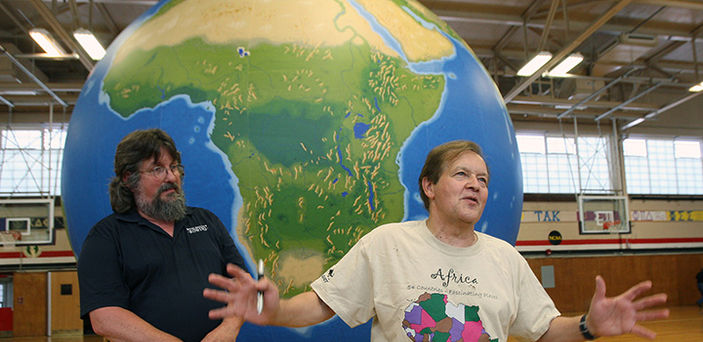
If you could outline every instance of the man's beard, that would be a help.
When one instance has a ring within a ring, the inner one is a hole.
[[[141,192],[135,196],[135,201],[138,209],[149,217],[160,221],[173,222],[177,221],[185,217],[186,212],[185,197],[181,188],[181,187],[174,183],[164,183],[159,189],[155,197],[151,200],[147,199]],[[169,194],[167,200],[161,200],[161,194],[165,191],[169,190],[174,188],[175,192]]]

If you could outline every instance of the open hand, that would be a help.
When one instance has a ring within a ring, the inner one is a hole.
[[[222,302],[228,305],[221,308],[210,310],[209,315],[210,319],[216,319],[230,317],[241,317],[250,322],[255,324],[264,325],[269,324],[271,320],[275,315],[278,310],[279,304],[279,296],[277,287],[266,278],[256,281],[248,273],[235,265],[227,264],[227,271],[231,278],[216,274],[210,274],[208,279],[211,284],[225,290],[206,289],[202,292],[204,297],[213,300]],[[258,290],[264,293],[264,306],[261,314],[258,313],[256,303]]]
[[[606,287],[605,282],[601,276],[597,276],[595,292],[591,302],[589,311],[587,315],[587,325],[591,333],[598,337],[607,336],[612,336],[630,333],[646,338],[655,339],[656,333],[636,323],[639,321],[666,319],[669,315],[669,309],[646,310],[645,309],[665,303],[668,295],[661,293],[639,299],[636,298],[642,294],[652,288],[652,281],[644,281],[632,287],[623,293],[615,297],[606,297]]]

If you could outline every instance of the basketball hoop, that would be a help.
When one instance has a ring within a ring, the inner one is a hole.
[[[620,225],[622,221],[618,220],[614,220],[616,221],[607,221],[603,223],[603,230],[608,230],[612,227],[614,228]]]

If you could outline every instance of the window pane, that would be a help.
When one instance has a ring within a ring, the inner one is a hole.
[[[37,149],[41,149],[42,144],[41,143],[41,131],[37,130],[3,130],[3,148],[8,149],[26,148]]]
[[[543,154],[545,153],[544,140],[544,136],[532,135],[516,135],[516,139],[518,144],[518,148],[521,153],[538,153]]]
[[[651,193],[649,182],[650,182],[648,164],[647,158],[634,156],[625,156],[625,167],[627,187],[629,193],[646,194]]]
[[[612,191],[612,185],[611,185],[608,159],[608,144],[606,139],[601,137],[578,137],[578,144],[581,181],[581,189],[588,193],[598,192],[602,193]]]
[[[676,160],[676,166],[678,181],[678,194],[703,194],[703,167],[700,159],[684,158]]]
[[[651,192],[658,194],[676,194],[678,190],[676,182],[677,177],[676,172],[674,153],[674,145],[672,140],[647,140],[647,147],[649,159],[649,165],[651,181]]]
[[[575,183],[574,181],[577,170],[575,161],[576,161],[575,155],[570,158],[566,155],[549,155],[549,192],[556,193],[575,193]]]
[[[65,141],[66,135],[66,129],[55,128],[57,129],[45,129],[45,138],[44,149],[63,149]]]
[[[675,141],[675,158],[693,158],[700,159],[701,157],[700,143],[696,141]]]
[[[638,139],[628,138],[623,141],[623,151],[625,156],[634,156],[645,157],[647,156],[646,147],[646,141],[643,139]]]
[[[555,137],[547,137],[532,135],[517,135],[523,171],[523,191],[529,193],[574,193],[583,191],[592,193],[611,192],[612,188],[610,179],[607,155],[608,151],[606,138],[596,137],[579,138],[579,151],[582,159],[577,159],[575,142],[573,138]],[[581,181],[579,184],[579,175],[581,175]]]
[[[555,137],[547,137],[547,143],[548,153],[564,153],[575,154],[575,149],[574,140],[569,138]]]
[[[6,129],[1,131],[3,151],[0,155],[0,195],[27,196],[60,195],[60,183],[61,161],[66,131],[65,126],[51,129],[39,127],[35,129]]]
[[[703,194],[703,159],[701,159],[701,142],[694,140],[676,140],[672,139],[667,140],[663,139],[636,139],[640,145],[644,145],[644,152],[634,156],[634,152],[625,156],[625,168],[628,192],[635,194]]]
[[[538,193],[543,192],[548,192],[548,179],[545,156],[534,153],[521,153],[521,157],[523,176],[523,191],[526,192]]]

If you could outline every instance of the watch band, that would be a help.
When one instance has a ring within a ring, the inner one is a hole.
[[[581,318],[579,325],[579,328],[581,333],[586,340],[593,340],[597,338],[597,337],[591,334],[586,325],[586,314],[584,314]]]

